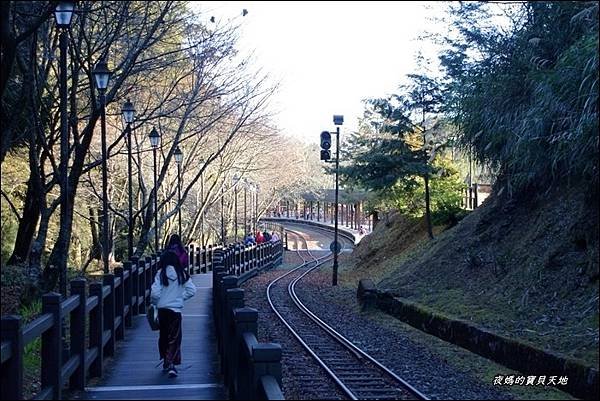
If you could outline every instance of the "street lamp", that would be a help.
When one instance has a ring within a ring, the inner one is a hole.
[[[224,246],[225,244],[225,236],[224,217],[224,189],[225,183],[223,183],[221,187],[221,242]]]
[[[156,152],[160,142],[160,135],[154,126],[152,130],[149,134],[149,138],[153,151],[153,157],[154,179],[154,190],[153,188],[154,196],[154,209],[155,231],[155,252],[158,253],[158,241],[159,235],[158,220],[158,216],[157,195],[158,197],[157,189],[157,157]]]
[[[255,231],[258,231],[258,218],[259,220],[258,211],[258,204],[259,200],[258,197],[259,189],[259,185],[257,184],[255,184],[255,227]]]
[[[128,257],[130,260],[133,255],[133,228],[134,224],[133,219],[133,200],[132,177],[132,135],[131,124],[134,120],[135,116],[135,109],[129,98],[122,106],[122,114],[126,124],[128,155]]]
[[[67,63],[68,41],[68,31],[74,9],[74,2],[60,2],[56,5],[55,12],[55,19],[57,26],[60,30],[59,44],[60,52],[60,116],[61,142],[60,176],[61,190],[61,207],[60,209],[61,221],[65,221],[68,207],[68,127],[67,104]],[[59,255],[59,279],[60,293],[66,296],[67,286],[67,269],[69,241],[67,241],[65,251]]]
[[[61,1],[57,3],[55,10],[55,18],[57,26],[61,28],[65,28],[65,29],[69,27],[71,22],[73,11],[74,13],[75,1]]]
[[[178,145],[174,152],[174,157],[177,165],[178,179],[178,230],[179,236],[181,239],[181,181],[181,165],[183,158],[183,154]]]
[[[200,175],[201,188],[201,192],[200,196],[202,200],[202,204],[201,223],[201,243],[204,248],[205,244],[204,239],[205,241],[204,232],[204,215],[205,209],[204,211],[205,206],[204,195],[204,171],[202,171]],[[202,164],[206,163],[205,162],[202,158],[199,162]]]
[[[247,213],[247,192],[249,184],[247,179],[244,178],[243,184],[244,190],[244,235],[248,235]]]
[[[240,179],[241,178],[237,175],[239,174],[234,174],[232,180],[234,188],[234,208],[235,212],[234,217],[234,226],[235,226],[234,230],[235,238],[234,242],[237,242],[238,238],[238,219],[237,221],[238,216],[237,199],[238,201],[237,185]]]
[[[254,198],[255,186],[252,182],[248,182],[248,189],[250,192],[251,197],[250,198],[250,211],[249,228],[252,233],[255,233],[254,216],[254,209],[255,211],[254,202]]]
[[[96,65],[93,71],[96,87],[99,93],[99,97],[101,112],[101,137],[102,159],[102,183],[103,205],[103,233],[102,254],[104,265],[104,273],[109,273],[109,222],[108,205],[107,184],[108,180],[107,175],[107,157],[106,134],[106,101],[105,94],[111,74],[106,62],[103,58]]]

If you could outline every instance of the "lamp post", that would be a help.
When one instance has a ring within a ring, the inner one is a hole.
[[[259,200],[258,197],[259,189],[259,185],[257,184],[255,184],[255,231],[258,231],[258,204]]]
[[[249,181],[248,185],[248,189],[250,192],[250,205],[249,210],[250,208],[249,228],[252,233],[255,233],[254,218],[254,204],[255,196],[254,198],[255,187],[253,183]]]
[[[181,226],[181,165],[183,157],[183,154],[178,145],[174,152],[174,157],[177,165],[178,183],[178,233],[181,240],[181,235],[182,231]]]
[[[106,100],[105,93],[107,88],[111,73],[104,58],[98,62],[93,70],[96,86],[99,92],[99,96],[101,112],[101,137],[102,159],[102,184],[103,206],[103,236],[102,251],[104,274],[109,272],[109,222],[108,206],[107,183],[107,157],[106,134]]]
[[[126,124],[126,125],[128,156],[128,226],[128,258],[131,259],[133,255],[133,228],[134,224],[133,219],[133,200],[132,177],[132,135],[131,124],[134,120],[135,114],[135,109],[129,98],[128,98],[122,107],[122,114]]]
[[[203,247],[205,246],[204,227],[204,209],[205,205],[204,196],[204,172],[202,171],[200,176],[201,190],[202,207],[201,220],[201,243]],[[204,164],[204,160],[200,160],[200,163]]]
[[[153,157],[154,179],[154,187],[153,191],[154,201],[154,209],[155,231],[155,252],[158,253],[159,245],[158,247],[159,241],[158,214],[157,197],[158,196],[157,189],[157,156],[156,152],[160,142],[160,135],[154,126],[149,135],[150,142],[153,150]]]
[[[55,16],[56,24],[60,31],[59,43],[60,53],[60,118],[61,140],[60,178],[61,188],[61,209],[60,207],[61,222],[66,220],[68,205],[68,127],[67,104],[67,63],[68,41],[68,33],[74,9],[74,2],[66,1],[62,1],[57,4],[55,10]],[[66,296],[67,286],[66,282],[67,275],[68,249],[69,241],[67,241],[65,251],[60,255],[59,278],[60,293]]]
[[[234,208],[235,212],[234,217],[234,230],[235,238],[234,242],[237,242],[238,238],[238,216],[237,199],[238,201],[237,185],[240,179],[238,175],[234,174],[233,178],[234,192]]]
[[[224,217],[224,188],[225,184],[224,182],[221,188],[221,242],[224,246],[225,242],[225,236]]]
[[[248,235],[247,213],[247,198],[248,182],[245,178],[244,181],[244,186],[243,184],[244,190],[244,235]]]

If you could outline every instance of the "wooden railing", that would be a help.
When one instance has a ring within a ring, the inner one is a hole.
[[[189,244],[187,248],[188,249],[189,263],[189,273],[192,274],[206,273],[212,271],[212,259],[214,250],[223,248],[222,244],[215,245],[211,245],[200,247],[193,244]]]
[[[1,317],[1,384],[0,393],[1,399],[23,399],[23,359],[25,347],[41,336],[41,389],[35,399],[61,399],[64,387],[74,390],[84,390],[87,378],[102,376],[105,356],[114,356],[116,341],[124,339],[127,328],[132,326],[132,318],[139,314],[144,314],[150,303],[151,286],[157,269],[158,255],[152,255],[141,259],[135,258],[114,269],[114,273],[103,275],[102,282],[87,283],[83,278],[72,280],[70,284],[70,296],[64,299],[60,294],[52,292],[42,296],[42,315],[24,326],[20,316],[10,315]],[[221,245],[210,246],[201,248],[188,246],[190,261],[189,274],[205,273],[213,270],[214,260],[219,260],[220,278],[225,274],[236,274],[236,285],[253,276],[261,270],[281,263],[283,255],[281,241],[250,246],[232,244],[225,248]],[[273,381],[269,379],[265,381],[269,395],[273,393]],[[68,330],[68,345],[63,339],[67,334],[64,329]],[[255,360],[260,361],[260,346]],[[67,328],[63,323],[68,318]]]
[[[189,261],[188,269],[190,274],[206,273],[213,270],[213,255],[216,250],[226,249],[227,259],[228,273],[241,276],[241,280],[243,281],[255,275],[261,270],[265,268],[280,264],[283,256],[282,241],[270,242],[257,245],[246,245],[242,243],[233,243],[225,247],[221,245],[210,246],[201,248],[193,245],[188,245]]]
[[[246,247],[234,243],[225,249],[215,251],[213,255],[213,312],[217,333],[219,353],[221,357],[221,370],[231,398],[236,399],[268,399],[279,400],[284,399],[281,389],[282,378],[281,363],[281,345],[272,343],[258,343],[257,338],[257,328],[258,310],[244,306],[244,291],[239,285],[260,271],[280,264],[283,256],[282,241]]]
[[[114,273],[103,275],[102,282],[87,283],[83,277],[70,281],[70,296],[65,299],[58,293],[51,292],[42,296],[42,314],[31,322],[23,326],[20,317],[15,315],[1,316],[1,385],[0,394],[2,399],[23,399],[23,361],[24,347],[41,336],[41,389],[34,399],[61,399],[63,389],[68,382],[69,389],[84,390],[88,372],[90,377],[99,377],[103,374],[104,356],[114,356],[116,341],[124,339],[127,327],[131,327],[133,316],[145,313],[146,307],[150,305],[150,290],[159,259],[157,255],[141,259],[135,258],[114,269]],[[68,317],[69,342],[67,347],[63,338],[68,333],[62,333],[65,327],[63,320]]]

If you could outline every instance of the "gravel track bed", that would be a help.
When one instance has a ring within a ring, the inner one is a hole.
[[[332,288],[330,274],[328,270],[312,272],[296,285],[296,292],[303,303],[323,320],[419,390],[432,399],[510,399],[511,396],[479,381],[465,372],[458,371],[421,345],[415,343],[396,331],[361,315],[356,308],[356,290],[338,286]]]
[[[245,290],[244,298],[246,306],[258,309],[258,342],[274,342],[282,345],[282,371],[283,375],[282,384],[282,390],[286,399],[306,400],[313,399],[347,399],[343,394],[322,368],[304,349],[296,339],[283,324],[271,309],[266,297],[266,287],[273,280],[283,274],[289,269],[280,268],[263,273],[241,285]]]

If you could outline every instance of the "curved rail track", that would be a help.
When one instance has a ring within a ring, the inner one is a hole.
[[[266,291],[267,299],[273,311],[312,357],[318,362],[345,395],[350,399],[420,399],[427,400],[428,398],[404,380],[323,321],[301,302],[295,291],[296,284],[311,272],[332,258],[332,253],[317,258],[309,251],[305,237],[300,232],[286,229],[296,237],[296,251],[303,261],[300,265],[281,275],[269,284]],[[304,243],[305,250],[299,250],[298,242]]]

